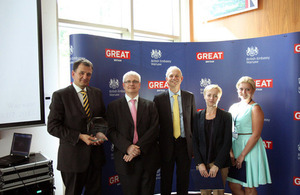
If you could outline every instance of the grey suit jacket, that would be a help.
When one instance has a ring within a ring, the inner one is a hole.
[[[101,167],[105,161],[105,157],[102,145],[98,146],[88,146],[81,140],[79,140],[79,133],[87,134],[87,124],[88,120],[83,107],[73,86],[71,85],[53,93],[48,120],[47,129],[50,134],[60,139],[60,143],[58,153],[58,160],[57,169],[66,172],[82,172],[87,169],[90,162],[90,155],[98,155],[94,163],[98,166]],[[87,93],[92,117],[104,117],[106,109],[102,98],[102,94],[101,90],[93,87],[87,87]]]
[[[109,139],[114,145],[114,157],[115,167],[118,174],[130,174],[134,169],[134,164],[136,160],[141,160],[145,169],[151,172],[156,172],[159,167],[159,160],[158,137],[158,114],[155,106],[153,102],[147,100],[139,97],[138,101],[137,118],[137,130],[139,139],[136,145],[140,146],[141,155],[135,158],[130,162],[124,162],[123,157],[127,152],[127,148],[132,144],[134,132],[134,124],[126,98],[123,97],[110,103],[107,108],[108,130],[107,135]]]
[[[170,92],[166,91],[154,97],[154,101],[158,111],[159,115],[159,122],[160,128],[159,139],[159,143],[161,155],[161,158],[166,161],[171,160],[174,148],[173,124],[172,113],[170,103],[169,93]],[[192,149],[192,143],[193,121],[195,116],[196,110],[194,95],[190,92],[185,91],[181,90],[182,101],[183,117],[184,127],[187,144],[188,155],[191,160],[193,154]]]

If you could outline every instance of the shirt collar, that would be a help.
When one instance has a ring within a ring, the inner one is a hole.
[[[135,99],[137,103],[139,96],[140,95],[135,96],[137,97],[131,98],[125,93],[125,97],[127,102],[128,102],[132,99]]]
[[[83,89],[82,89],[73,82],[74,83],[72,83],[77,93],[81,93],[79,92],[84,91],[86,92],[87,91],[86,87]]]
[[[176,95],[181,96],[181,91],[180,89],[177,93],[173,93],[170,89],[168,89],[170,98],[174,96],[172,95]]]

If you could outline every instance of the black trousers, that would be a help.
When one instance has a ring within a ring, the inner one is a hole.
[[[64,184],[66,188],[65,195],[81,195],[82,192],[84,187],[84,194],[87,195],[101,195],[102,172],[102,167],[100,170],[98,165],[96,168],[93,163],[90,163],[89,167],[88,168],[85,172],[78,173],[70,172],[61,172],[62,177]]]
[[[129,174],[119,174],[120,181],[124,195],[153,195],[154,193],[155,184],[156,180],[156,172],[152,171],[153,172],[150,172],[144,169],[141,159],[137,160],[133,159],[135,160],[134,169],[133,173]]]
[[[161,195],[170,195],[172,191],[172,187],[173,175],[175,165],[176,163],[176,177],[177,175],[176,181],[177,195],[188,195],[189,179],[190,168],[191,164],[191,160],[188,155],[187,148],[187,143],[185,138],[179,138],[174,141],[174,148],[173,155],[171,160],[167,162],[166,161],[162,161],[161,170]]]

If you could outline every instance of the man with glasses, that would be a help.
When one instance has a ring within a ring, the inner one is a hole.
[[[118,173],[124,195],[153,195],[154,191],[156,176],[156,172],[159,167],[158,132],[158,115],[154,102],[139,97],[139,92],[141,85],[141,77],[137,72],[129,71],[123,75],[123,87],[125,91],[125,96],[111,102],[107,108],[108,130],[107,136],[114,146],[114,159],[116,172]]]

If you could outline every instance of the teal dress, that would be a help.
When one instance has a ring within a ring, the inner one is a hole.
[[[247,183],[228,177],[227,180],[231,182],[240,184],[245,187],[250,187],[248,188],[257,187],[271,182],[271,178],[270,173],[266,151],[261,137],[260,137],[256,144],[252,149],[245,157],[244,161],[246,161],[246,179]],[[241,108],[237,102],[236,104],[232,105],[229,111],[232,115],[234,122],[234,127],[236,132],[240,134],[237,138],[233,138],[232,145],[233,152],[236,159],[241,153],[245,147],[248,141],[252,134],[252,117],[251,113],[253,108],[257,103]]]

